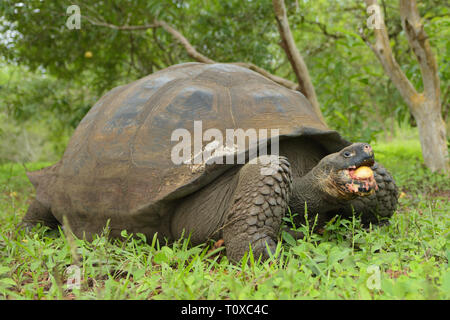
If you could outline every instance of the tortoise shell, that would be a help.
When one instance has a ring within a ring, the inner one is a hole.
[[[308,101],[301,93],[287,89],[251,70],[231,64],[216,64],[186,63],[167,68],[124,86],[117,87],[104,95],[88,112],[77,127],[60,162],[40,171],[29,173],[29,177],[37,190],[37,200],[49,206],[60,223],[66,214],[75,233],[79,230],[96,232],[110,218],[112,228],[138,230],[141,225],[157,226],[166,214],[164,209],[168,204],[201,188],[224,172],[230,165],[206,165],[195,171],[190,164],[174,164],[171,158],[171,149],[178,141],[171,141],[172,132],[179,128],[186,128],[193,137],[194,121],[202,120],[202,130],[217,128],[225,135],[225,129],[278,129],[280,140],[308,134],[330,152],[337,151],[350,144],[321,122]]]

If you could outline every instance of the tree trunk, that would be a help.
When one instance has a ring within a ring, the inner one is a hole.
[[[314,87],[311,80],[308,69],[300,53],[297,48],[292,34],[289,25],[284,0],[272,0],[275,15],[281,40],[281,46],[285,52],[296,76],[299,86],[298,90],[309,100],[319,119],[324,124],[326,124],[325,120],[321,112],[319,102],[318,102]]]
[[[374,46],[362,33],[362,38],[372,50],[380,62],[383,68],[400,93],[417,122],[423,158],[426,166],[432,171],[450,171],[449,158],[446,139],[446,127],[441,113],[440,85],[437,64],[421,21],[415,0],[400,0],[400,14],[402,22],[402,26],[409,44],[419,64],[424,88],[423,93],[418,93],[399,66],[392,52],[386,26],[382,16],[378,17],[379,25],[373,29],[375,36],[375,42]],[[367,7],[378,7],[378,15],[381,11],[377,0],[365,0]]]
[[[428,99],[423,99],[423,101],[419,102],[412,111],[414,117],[416,121],[418,129],[423,158],[426,166],[433,172],[441,170],[449,172],[449,161],[446,137],[446,125],[442,118],[440,110],[440,105],[436,105],[436,102]],[[438,112],[432,111],[438,109]]]

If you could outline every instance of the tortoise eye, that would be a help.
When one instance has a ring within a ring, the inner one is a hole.
[[[346,150],[343,154],[343,156],[347,158],[351,156],[351,152],[347,151]]]

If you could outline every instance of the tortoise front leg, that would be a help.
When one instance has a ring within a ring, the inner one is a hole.
[[[238,262],[251,247],[255,259],[262,255],[263,260],[268,258],[267,245],[273,254],[275,250],[277,238],[284,214],[288,206],[292,185],[292,178],[289,163],[285,157],[279,157],[279,164],[265,165],[258,160],[258,164],[245,164],[239,172],[239,178],[223,228],[223,236],[225,243],[227,256],[231,261]]]
[[[374,172],[374,176],[378,186],[378,190],[371,195],[363,197],[359,197],[351,202],[340,210],[345,216],[351,216],[353,213],[353,209],[355,214],[361,214],[361,220],[364,225],[368,225],[369,223],[376,224],[386,223],[388,220],[394,213],[397,207],[398,197],[398,189],[390,173],[379,163],[376,163],[371,167]]]

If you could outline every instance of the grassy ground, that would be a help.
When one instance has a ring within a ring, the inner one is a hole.
[[[376,156],[393,174],[401,190],[398,210],[390,225],[366,230],[361,227],[358,219],[336,220],[328,225],[323,234],[310,234],[303,240],[279,243],[276,260],[261,263],[248,256],[238,265],[229,264],[222,247],[214,250],[213,246],[190,247],[185,240],[169,247],[155,242],[147,245],[142,237],[134,238],[124,232],[122,241],[107,241],[104,235],[89,243],[66,235],[62,232],[45,233],[43,228],[37,228],[34,233],[25,234],[15,228],[26,210],[34,190],[26,178],[24,168],[18,164],[0,165],[0,298],[13,299],[304,299],[450,299],[449,241],[450,179],[443,175],[430,173],[421,163],[420,147],[417,141],[398,139],[390,143],[374,145]],[[75,279],[80,275],[80,289],[67,287],[67,280]],[[49,164],[36,163],[27,165],[28,170],[39,168]],[[307,231],[308,225],[300,228]]]

